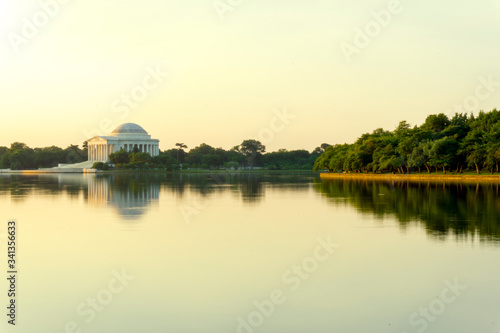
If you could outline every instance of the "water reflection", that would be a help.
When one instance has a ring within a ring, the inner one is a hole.
[[[87,177],[88,187],[88,200],[89,204],[98,205],[108,205],[114,208],[123,220],[133,220],[137,219],[142,215],[154,204],[158,202],[160,189],[159,183],[152,181],[150,177],[138,177],[118,175],[112,175],[108,176]]]
[[[206,174],[118,174],[96,175],[67,174],[61,175],[0,175],[0,198],[9,197],[11,201],[21,202],[32,196],[43,197],[57,195],[63,195],[73,200],[82,200],[92,207],[112,207],[119,215],[121,220],[137,220],[158,203],[162,194],[170,194],[181,200],[193,193],[206,198],[228,191],[245,205],[256,205],[263,201],[267,191],[276,189],[280,191],[306,191],[313,185],[316,190],[328,198],[329,202],[336,206],[343,205],[353,206],[362,213],[379,218],[389,217],[397,220],[404,231],[410,225],[423,222],[429,234],[436,239],[443,239],[451,234],[461,237],[479,236],[483,240],[500,241],[500,209],[499,184],[487,183],[482,184],[434,182],[417,182],[413,183],[400,181],[385,182],[370,180],[319,180],[312,174],[259,174],[218,173]]]
[[[356,207],[360,212],[382,218],[388,216],[395,217],[403,229],[415,222],[423,222],[429,234],[436,239],[441,239],[450,234],[454,234],[458,237],[466,237],[478,234],[483,241],[500,241],[500,208],[499,183],[461,183],[439,182],[415,182],[395,181],[387,182],[371,180],[352,179],[346,180],[339,179],[337,180],[316,180],[314,185],[317,190],[327,197],[333,205],[350,205]]]
[[[158,173],[138,174],[115,174],[93,175],[69,174],[17,175],[0,175],[0,196],[9,195],[12,201],[24,201],[31,195],[52,195],[63,194],[73,199],[83,198],[91,206],[112,206],[118,213],[122,219],[135,220],[139,218],[154,204],[158,203],[161,191],[171,192],[182,199],[187,189],[204,197],[208,197],[220,192],[231,191],[246,204],[258,204],[265,196],[266,188],[277,184],[294,189],[309,187],[314,174],[310,173],[267,174],[259,173],[228,173],[178,174],[162,174]]]

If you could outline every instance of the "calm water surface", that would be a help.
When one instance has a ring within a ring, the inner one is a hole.
[[[331,333],[336,332],[500,332],[500,206],[499,187],[495,184],[406,183],[354,181],[322,181],[312,174],[276,174],[268,175],[204,174],[200,175],[88,175],[0,176],[1,258],[6,258],[7,221],[14,218],[18,224],[18,259],[19,271],[16,328],[8,326],[4,309],[0,332],[190,332],[273,332]],[[5,310],[7,283],[4,279],[0,299]],[[5,259],[1,270],[7,271]]]

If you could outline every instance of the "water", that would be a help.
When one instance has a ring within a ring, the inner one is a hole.
[[[6,309],[0,324],[1,332],[279,332],[500,332],[500,203],[497,184],[407,183],[353,181],[322,181],[312,174],[271,174],[147,175],[72,175],[0,176],[0,191],[2,271],[6,272],[6,235],[8,219],[16,219],[18,226],[18,288],[16,328],[7,325]],[[6,308],[8,284],[4,280],[0,300]]]

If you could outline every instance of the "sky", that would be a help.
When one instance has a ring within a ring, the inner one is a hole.
[[[456,111],[477,113],[500,107],[500,0],[469,1],[359,0],[116,0],[0,0],[0,147],[18,141],[34,147],[81,145],[83,141],[96,135],[106,135],[119,125],[128,122],[140,124],[154,138],[159,139],[161,150],[173,148],[178,141],[192,148],[202,143],[229,149],[247,139],[257,139],[265,144],[268,151],[302,149],[312,150],[323,143],[335,144],[354,141],[362,134],[378,128],[393,130],[402,119],[419,126],[429,114],[444,113],[451,117]]]

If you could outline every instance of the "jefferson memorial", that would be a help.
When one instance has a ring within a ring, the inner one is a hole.
[[[151,156],[155,156],[159,155],[159,139],[151,139],[151,136],[139,125],[132,123],[126,123],[119,126],[108,136],[96,136],[88,140],[88,161],[100,161],[104,162],[108,161],[110,154],[117,152],[121,149],[125,150],[127,152],[132,152],[136,147],[141,152],[149,153]]]

